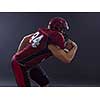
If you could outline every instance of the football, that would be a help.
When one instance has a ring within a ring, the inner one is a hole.
[[[67,42],[65,46],[65,48],[69,50],[69,51],[73,48],[73,44],[71,42]]]

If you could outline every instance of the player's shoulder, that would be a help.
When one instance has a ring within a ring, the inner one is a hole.
[[[46,28],[39,28],[38,31],[41,31],[47,33],[57,33],[57,31],[54,31],[50,29]]]
[[[39,30],[37,31],[48,31],[48,28],[42,27],[37,29]]]
[[[30,40],[30,39],[33,34],[32,32],[31,34],[25,35],[22,40],[22,41],[26,42]]]
[[[39,31],[43,32],[49,36],[49,37],[54,38],[64,39],[63,34],[57,31],[52,30],[47,28],[39,28]]]
[[[31,34],[26,35],[22,38],[26,39],[29,38],[34,34],[32,32]]]

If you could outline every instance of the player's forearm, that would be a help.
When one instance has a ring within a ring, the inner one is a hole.
[[[64,63],[70,63],[73,59],[76,53],[77,50],[77,47],[73,47],[70,51],[65,52],[65,50],[63,50],[61,49],[59,52],[57,52],[58,53],[57,58],[64,62]],[[59,53],[60,52],[60,53]]]
[[[73,49],[67,53],[62,49],[56,46],[51,44],[51,45],[48,46],[49,49],[55,57],[65,63],[70,63],[71,59],[74,57],[73,54]],[[75,51],[74,52],[75,54]]]
[[[73,47],[70,51],[66,53],[65,58],[66,56],[67,62],[69,62],[70,63],[73,59],[75,55],[77,50],[77,46],[76,46],[74,47]]]

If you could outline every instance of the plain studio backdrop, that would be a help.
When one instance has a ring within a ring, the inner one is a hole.
[[[70,12],[61,13],[63,12],[56,13],[56,12],[46,13],[48,12],[42,13],[37,12],[29,13],[17,13],[4,12],[0,13],[0,56],[0,86],[17,86],[16,83],[12,69],[11,62],[11,58],[16,51],[21,40],[24,36],[32,32],[32,31],[36,31],[39,27],[47,27],[49,20],[53,17],[57,17],[57,16],[65,18],[68,22],[70,27],[70,29],[68,32],[72,40],[74,40],[78,45],[78,50],[76,55],[74,59],[71,64],[65,64],[61,62],[53,57],[51,57],[45,61],[41,63],[41,65],[44,69],[48,75],[50,80],[51,81],[50,86],[100,86],[100,61],[100,44],[99,46],[100,40],[100,13],[88,13],[74,12],[76,13]],[[38,86],[35,84],[33,84],[33,86]]]

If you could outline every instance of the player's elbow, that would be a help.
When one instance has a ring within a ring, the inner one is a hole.
[[[72,59],[68,58],[64,58],[63,61],[65,64],[71,63]]]
[[[61,60],[63,63],[68,64],[66,63],[71,63],[72,59],[72,58],[65,55],[60,55],[62,54],[58,53],[58,57],[57,58]]]

